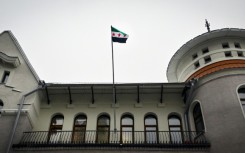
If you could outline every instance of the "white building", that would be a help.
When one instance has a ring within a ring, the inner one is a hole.
[[[205,33],[189,41],[180,48],[171,59],[167,72],[169,83],[134,83],[116,84],[115,103],[113,99],[112,84],[66,84],[46,83],[40,80],[28,60],[16,39],[10,31],[6,31],[0,34],[0,107],[1,111],[0,124],[0,152],[35,152],[39,153],[52,152],[72,152],[137,152],[141,151],[156,152],[232,152],[241,153],[245,152],[245,117],[244,113],[245,105],[245,56],[245,29],[221,29]]]

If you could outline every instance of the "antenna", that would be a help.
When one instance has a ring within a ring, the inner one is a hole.
[[[205,20],[205,28],[206,26],[209,33],[210,31],[210,24],[207,20],[206,18]]]

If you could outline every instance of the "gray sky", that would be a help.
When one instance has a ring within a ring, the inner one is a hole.
[[[19,42],[35,70],[41,79],[47,82],[80,82],[84,83],[97,82],[112,83],[111,39],[111,35],[110,26],[112,25],[116,28],[128,34],[129,38],[126,44],[114,43],[115,73],[115,82],[123,83],[136,82],[167,82],[166,71],[169,62],[174,53],[185,43],[191,39],[207,31],[204,25],[207,18],[211,25],[211,30],[225,28],[245,28],[245,17],[244,0],[178,0],[38,0],[0,0],[0,32],[7,30],[11,30]]]

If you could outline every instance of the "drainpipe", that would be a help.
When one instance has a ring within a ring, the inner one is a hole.
[[[188,82],[190,84],[190,88],[188,96],[186,102],[187,107],[186,105],[185,115],[184,113],[185,120],[186,122],[185,121],[185,126],[188,132],[189,130],[190,132],[190,126],[189,117],[189,113],[188,115],[190,104],[192,99],[193,93],[195,89],[195,87],[198,81],[199,80],[195,78],[191,80]]]
[[[19,120],[22,108],[23,108],[23,105],[25,101],[25,98],[30,95],[34,93],[40,89],[44,87],[42,86],[45,84],[42,84],[38,86],[38,87],[31,91],[23,95],[20,101],[18,110],[15,121],[12,131],[10,140],[7,148],[7,152],[5,153],[9,153],[10,151],[11,145],[12,147],[13,140],[16,130]]]

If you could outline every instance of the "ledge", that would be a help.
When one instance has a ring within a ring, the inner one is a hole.
[[[18,57],[15,57],[9,56],[2,52],[0,52],[0,63],[4,63],[2,64],[7,63],[12,66],[16,68],[17,67],[20,65],[20,61]]]

